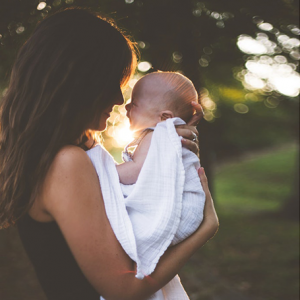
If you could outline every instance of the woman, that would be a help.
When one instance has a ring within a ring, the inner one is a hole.
[[[104,130],[112,107],[123,103],[122,89],[134,71],[136,60],[133,44],[112,22],[103,19],[85,9],[67,9],[58,12],[40,22],[32,35],[21,48],[12,70],[9,87],[1,105],[0,125],[0,226],[6,226],[17,223],[21,238],[28,255],[32,262],[42,287],[48,299],[52,300],[69,299],[98,299],[101,294],[106,300],[115,299],[145,299],[158,290],[174,277],[192,254],[214,235],[218,227],[218,221],[203,170],[199,175],[206,192],[205,218],[203,224],[190,238],[166,251],[150,278],[139,280],[134,277],[134,264],[123,250],[114,235],[106,215],[98,179],[94,168],[85,151],[91,144],[91,137],[98,131]],[[195,128],[191,126],[178,127],[178,133],[185,138],[184,145],[197,153],[197,144],[188,140],[193,138]],[[202,111],[200,105],[195,105],[197,112],[190,124],[199,121]]]

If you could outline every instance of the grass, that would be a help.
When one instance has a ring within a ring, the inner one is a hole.
[[[239,213],[246,212],[276,211],[280,207],[285,199],[290,194],[293,172],[295,166],[297,151],[297,145],[291,145],[281,149],[247,159],[244,161],[227,165],[216,171],[215,180],[215,198],[220,212]]]
[[[277,217],[272,213],[277,211],[290,192],[297,151],[295,144],[287,147],[252,157],[236,163],[227,164],[216,170],[215,181],[215,200],[220,222],[220,228],[218,234],[199,251],[184,268],[181,274],[182,281],[192,300],[226,299],[296,300],[299,296],[298,258],[299,254],[299,228],[297,222]]]

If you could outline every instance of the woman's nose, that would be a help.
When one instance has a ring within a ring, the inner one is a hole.
[[[122,93],[121,93],[116,97],[115,101],[115,105],[122,105],[124,103],[124,99]]]

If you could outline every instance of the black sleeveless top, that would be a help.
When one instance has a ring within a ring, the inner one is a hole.
[[[28,256],[32,263],[36,272],[37,277],[43,289],[48,300],[99,300],[100,296],[98,292],[92,287],[83,274],[73,256],[56,222],[54,221],[46,223],[35,221],[27,214],[17,222],[18,231],[23,244]]]

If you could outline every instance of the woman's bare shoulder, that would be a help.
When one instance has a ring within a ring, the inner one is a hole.
[[[69,168],[76,168],[80,167],[85,166],[87,167],[92,166],[91,162],[88,156],[85,151],[81,148],[76,146],[71,145],[67,145],[60,149],[54,158],[51,167],[53,171],[57,171],[61,169],[64,169],[69,170]]]
[[[99,198],[101,197],[100,187],[97,175],[90,159],[84,150],[76,146],[69,145],[64,147],[56,154],[45,178],[44,185],[43,183],[42,197],[44,206],[47,211],[54,206],[66,204],[73,199],[74,194],[78,193],[80,188],[80,194],[90,193],[90,190],[98,194]]]
[[[58,177],[64,176],[68,175],[68,178],[73,179],[77,177],[81,178],[83,173],[88,176],[93,175],[97,175],[90,159],[84,150],[76,146],[68,145],[59,150],[59,151],[54,158],[52,163],[49,169],[49,174],[52,180]]]

